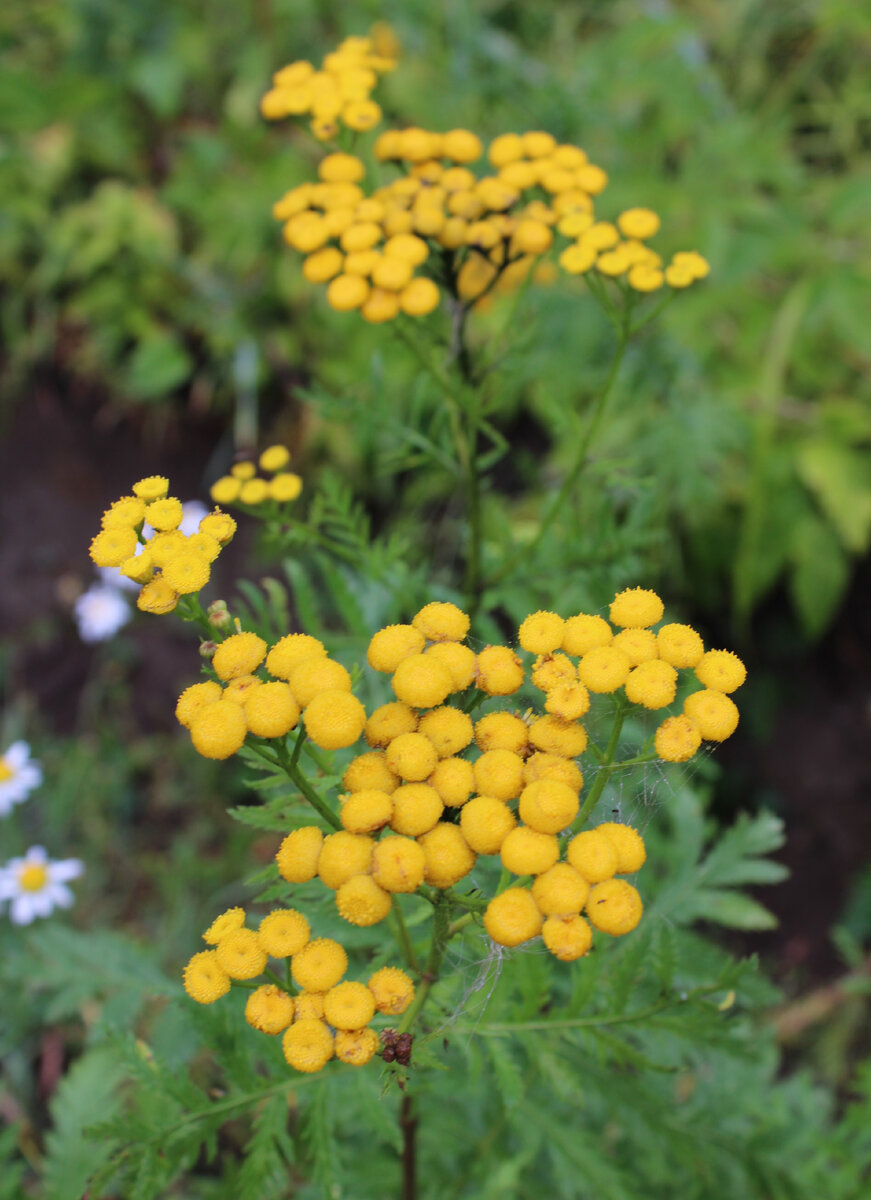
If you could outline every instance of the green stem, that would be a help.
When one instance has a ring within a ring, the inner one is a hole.
[[[463,916],[451,923],[448,929],[448,935],[450,939],[475,920],[475,912],[469,911]]]
[[[216,633],[198,599],[196,595],[185,595],[179,597],[177,608],[178,613],[185,622],[197,622],[208,635],[210,639],[214,639]]]
[[[602,793],[615,767],[623,764],[615,764],[614,759],[618,746],[623,724],[628,710],[625,701],[619,696],[613,725],[602,763],[593,784],[577,817],[571,827],[572,834],[581,829]]]
[[[605,383],[596,401],[592,415],[581,438],[578,442],[574,459],[556,495],[544,516],[532,541],[511,557],[493,579],[492,583],[498,583],[508,576],[523,562],[532,560],[561,510],[567,498],[574,488],[581,473],[588,460],[590,449],[600,425],[630,339],[629,311],[628,307],[624,312],[617,345]]]
[[[262,973],[268,978],[281,990],[292,996],[296,995],[296,990],[290,981],[285,982],[274,972],[270,968],[266,967]]]
[[[278,764],[283,768],[302,794],[330,826],[337,830],[342,828],[341,823],[338,818],[312,787],[299,768],[288,753],[286,745],[282,743],[277,743]]]
[[[404,1014],[397,1033],[411,1032],[426,1002],[433,985],[437,981],[445,948],[450,937],[450,918],[451,904],[448,898],[441,894],[437,898],[434,911],[433,934],[427,961],[413,1001]]]
[[[411,970],[416,974],[420,974],[420,969],[416,954],[410,937],[409,932],[397,900],[394,900],[391,911],[397,942],[404,957]]]

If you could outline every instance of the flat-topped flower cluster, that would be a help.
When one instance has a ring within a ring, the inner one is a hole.
[[[628,208],[613,221],[596,217],[595,201],[608,184],[608,175],[577,145],[559,142],[547,131],[501,133],[485,148],[482,139],[472,130],[434,131],[413,127],[383,131],[374,143],[373,156],[384,167],[373,182],[361,157],[336,150],[320,161],[317,180],[303,182],[286,192],[272,208],[288,244],[304,255],[303,274],[309,282],[327,284],[327,302],[337,311],[357,310],[368,322],[381,323],[401,315],[423,316],[437,308],[443,291],[470,306],[494,291],[514,288],[562,238],[558,263],[568,275],[592,273],[638,293],[684,288],[708,275],[709,265],[696,250],[680,251],[667,263],[647,242],[659,231],[660,217],[647,207]],[[311,63],[299,60],[279,70],[261,108],[272,119],[310,112],[304,104],[338,91],[314,122],[315,134],[340,117],[355,130],[369,129],[381,119],[377,104],[368,100],[351,102],[355,114],[364,105],[372,123],[350,122],[339,98],[349,59],[342,45],[325,72],[315,73]],[[365,80],[374,88],[377,68],[370,66]]]
[[[234,982],[249,986],[251,981],[265,974],[272,982],[263,982],[249,993],[245,1008],[246,1021],[254,1028],[270,1036],[282,1035],[282,1047],[287,1063],[298,1071],[312,1073],[321,1070],[333,1056],[350,1065],[365,1065],[379,1048],[379,1036],[370,1024],[376,1013],[398,1016],[408,1008],[414,996],[413,982],[400,968],[384,967],[374,973],[366,983],[344,980],[349,961],[341,943],[329,938],[311,938],[309,922],[302,913],[292,909],[277,909],[262,918],[256,930],[246,926],[246,912],[238,906],[221,914],[202,935],[211,949],[194,954],[184,970],[184,989],[197,1003],[211,1004],[227,993]],[[272,959],[285,962],[284,980],[267,965]]]

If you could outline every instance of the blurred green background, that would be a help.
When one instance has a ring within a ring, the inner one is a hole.
[[[457,520],[448,476],[416,471],[403,431],[420,413],[413,362],[391,332],[331,312],[282,243],[270,206],[286,189],[311,176],[321,150],[303,130],[263,123],[257,105],[273,70],[296,57],[319,57],[341,38],[387,20],[403,45],[400,65],[378,92],[388,121],[434,128],[471,127],[485,139],[504,131],[542,128],[583,147],[611,178],[596,211],[609,218],[634,203],[662,214],[661,250],[697,247],[712,263],[711,277],[675,302],[632,350],[598,447],[586,510],[597,533],[573,555],[555,544],[555,578],[519,584],[504,605],[510,618],[560,591],[568,612],[628,577],[655,586],[714,643],[735,646],[752,668],[739,732],[711,767],[715,816],[767,805],[786,819],[792,881],[766,897],[782,929],[735,945],[758,951],[797,1005],[843,971],[866,972],[871,923],[868,787],[871,541],[871,258],[867,225],[871,204],[871,5],[865,0],[520,3],[312,3],[307,0],[153,0],[130,6],[107,0],[13,0],[0,9],[0,571],[2,742],[27,735],[46,770],[47,786],[2,829],[4,858],[41,839],[58,858],[75,852],[89,863],[72,923],[121,929],[155,946],[171,969],[187,956],[207,913],[234,898],[226,884],[271,854],[272,840],[228,825],[221,808],[247,796],[239,772],[194,760],[171,726],[173,698],[196,670],[188,640],[167,622],[144,623],[102,647],[82,646],[71,619],[72,602],[93,575],[85,553],[101,508],[143,474],[165,472],[182,498],[202,497],[236,452],[283,439],[291,445],[317,517],[344,477],[362,503],[376,533],[407,547],[390,568],[407,604],[426,578],[419,529],[432,529],[436,576],[450,578]],[[536,290],[513,343],[499,427],[514,449],[491,478],[489,520],[528,526],[563,457],[567,409],[594,394],[610,355],[610,330],[583,290],[566,281]],[[68,1050],[83,1036],[74,1004],[32,1011],[24,995],[1,1040],[7,1118],[24,1120],[35,1163],[51,1088],[52,1020]],[[853,982],[788,1032],[795,1060],[848,1095],[855,1061],[867,1051],[865,993]],[[221,581],[268,569],[248,536],[235,548]],[[10,953],[25,953],[22,932],[2,929]],[[34,942],[32,963],[55,952]],[[588,566],[574,592],[579,555]]]

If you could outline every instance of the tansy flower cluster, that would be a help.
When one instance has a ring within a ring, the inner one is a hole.
[[[513,289],[560,237],[559,265],[571,276],[594,271],[637,292],[684,288],[707,275],[710,267],[697,251],[679,251],[668,264],[647,243],[660,229],[660,217],[647,207],[628,208],[613,222],[596,218],[594,200],[607,187],[607,174],[576,145],[559,143],[548,132],[505,133],[492,140],[487,151],[487,167],[471,169],[484,158],[484,146],[478,134],[461,128],[439,133],[413,127],[382,132],[373,146],[376,160],[400,174],[366,190],[364,160],[347,153],[331,153],[320,161],[317,182],[307,181],[288,191],[272,208],[288,244],[304,255],[303,274],[309,282],[327,284],[327,301],[336,311],[358,310],[365,320],[379,324],[400,315],[424,316],[438,305],[442,288],[467,305],[481,302],[491,291]]]
[[[169,481],[160,475],[139,480],[132,488],[133,494],[115,500],[103,514],[101,531],[91,540],[90,557],[97,566],[118,568],[122,576],[140,585],[137,601],[139,610],[159,614],[175,610],[181,596],[198,593],[209,582],[212,563],[231,540],[236,530],[236,522],[218,508],[201,519],[196,533],[187,536],[180,528],[184,515],[181,501],[168,495]]]
[[[257,475],[257,465],[251,461],[241,461],[233,465],[229,474],[218,479],[210,489],[211,498],[219,505],[259,506],[270,503],[283,504],[296,500],[302,491],[302,479],[296,474],[285,470],[290,461],[290,452],[284,445],[274,445],[263,451],[258,460],[259,467],[267,477]]]
[[[196,1002],[209,1005],[228,992],[234,980],[246,984],[264,974],[274,982],[263,982],[248,994],[244,1017],[253,1028],[272,1036],[282,1035],[282,1047],[287,1063],[298,1071],[312,1073],[321,1070],[332,1057],[356,1067],[367,1063],[377,1051],[380,1039],[370,1024],[377,1013],[395,1016],[405,1012],[415,995],[412,980],[399,968],[385,967],[375,972],[366,984],[344,980],[349,962],[344,948],[335,939],[310,937],[310,926],[304,915],[293,909],[276,909],[261,919],[256,930],[246,927],[244,909],[235,907],[220,915],[202,936],[211,949],[195,954],[184,969],[184,988]],[[270,960],[285,960],[285,983],[267,966]]]
[[[355,132],[367,132],[381,121],[381,108],[371,97],[380,75],[393,69],[396,64],[394,55],[380,52],[372,37],[349,37],[324,57],[319,71],[307,60],[294,61],[273,74],[273,86],[261,99],[261,114],[269,120],[310,116],[310,130],[319,141],[327,141],[336,137],[342,125]],[[396,41],[391,38],[387,49],[396,52]]]

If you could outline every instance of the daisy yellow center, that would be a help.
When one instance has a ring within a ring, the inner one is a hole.
[[[0,757],[0,783],[5,782],[13,778],[15,773],[4,758]]]
[[[19,871],[18,882],[22,891],[31,892],[41,891],[46,885],[48,881],[48,871],[43,865],[33,864],[25,867]]]

